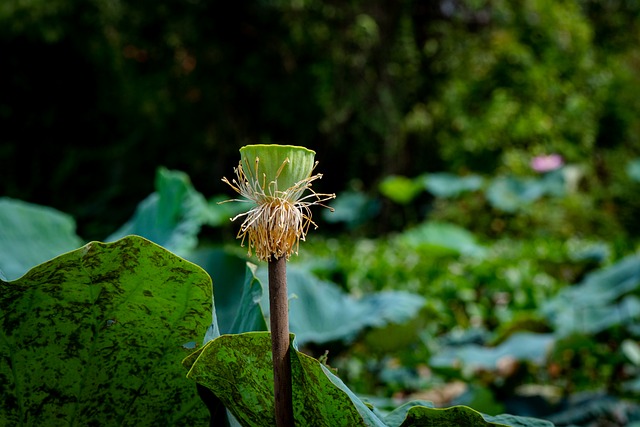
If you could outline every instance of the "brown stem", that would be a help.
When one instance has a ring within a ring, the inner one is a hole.
[[[292,396],[292,387],[289,330],[287,285],[286,274],[286,257],[269,261],[269,283],[270,317],[274,377],[276,427],[294,427]]]

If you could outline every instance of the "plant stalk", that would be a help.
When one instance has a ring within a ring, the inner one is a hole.
[[[277,427],[290,427],[294,426],[292,395],[292,386],[289,331],[287,286],[286,271],[286,256],[278,259],[271,259],[268,264],[270,312],[270,318],[274,376],[275,414]]]

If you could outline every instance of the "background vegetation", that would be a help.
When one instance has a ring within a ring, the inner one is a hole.
[[[74,217],[85,241],[139,232],[135,220],[120,228],[149,193],[165,194],[163,225],[189,235],[184,247],[169,248],[180,255],[215,244],[237,254],[234,225],[225,221],[233,212],[216,210],[214,202],[231,193],[219,179],[232,174],[240,146],[251,143],[297,144],[315,149],[324,178],[316,184],[319,191],[338,193],[335,213],[315,216],[321,227],[303,245],[295,263],[355,297],[390,290],[410,291],[427,299],[424,309],[409,322],[377,328],[350,341],[310,343],[306,351],[320,355],[329,348],[329,362],[356,393],[374,397],[423,398],[444,404],[465,403],[489,413],[509,412],[554,417],[557,425],[627,425],[640,420],[638,405],[628,403],[639,396],[640,276],[637,254],[640,230],[640,2],[633,0],[532,0],[513,2],[496,0],[386,1],[273,0],[248,2],[75,0],[8,0],[0,5],[0,80],[0,195],[56,208]],[[558,153],[565,165],[544,173],[531,167],[534,157]],[[159,166],[186,172],[180,192],[162,183],[169,172]],[[523,348],[537,350],[552,342],[551,351],[537,358],[517,352]],[[166,246],[175,236],[168,232],[147,237]],[[183,210],[177,209],[194,188],[202,193]],[[521,342],[518,333],[540,334]],[[460,359],[466,350],[478,356]],[[157,199],[146,199],[150,210]],[[191,225],[177,227],[186,218]]]
[[[383,178],[394,173],[409,176],[435,171],[530,174],[529,161],[532,155],[556,152],[580,166],[593,199],[592,210],[612,213],[612,222],[637,235],[636,217],[638,205],[625,194],[622,162],[639,155],[640,60],[637,47],[640,3],[630,0],[574,0],[560,3],[546,0],[520,2],[470,0],[374,2],[268,1],[250,1],[229,5],[200,1],[10,0],[0,8],[0,42],[4,58],[0,76],[4,84],[0,96],[2,194],[59,208],[75,216],[84,235],[97,237],[116,228],[152,188],[148,179],[159,165],[186,171],[205,195],[224,191],[218,177],[231,173],[240,145],[265,142],[303,145],[316,150],[325,178],[321,187],[335,191],[354,188],[372,192]],[[386,210],[379,227],[384,231],[399,225]]]

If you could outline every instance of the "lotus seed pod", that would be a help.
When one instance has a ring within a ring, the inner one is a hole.
[[[237,237],[242,239],[242,244],[248,238],[249,256],[254,249],[258,259],[268,261],[274,258],[289,257],[293,251],[297,253],[299,241],[304,239],[310,225],[318,226],[312,221],[311,206],[318,205],[332,209],[322,203],[328,200],[335,198],[335,194],[316,193],[311,187],[313,181],[322,178],[321,174],[311,175],[315,166],[314,160],[315,152],[306,148],[287,145],[248,145],[240,149],[241,157],[238,167],[234,169],[237,178],[230,181],[225,177],[223,181],[244,198],[229,200],[250,203],[249,210],[231,219],[244,218]]]
[[[280,197],[282,193],[310,177],[314,167],[314,160],[315,152],[304,147],[285,145],[247,145],[240,149],[242,169],[250,183],[258,183],[267,196]],[[300,191],[294,191],[287,195],[290,200],[297,200],[305,189],[301,187]]]

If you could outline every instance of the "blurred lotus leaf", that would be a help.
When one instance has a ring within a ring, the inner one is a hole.
[[[29,269],[62,253],[76,249],[84,243],[75,233],[76,224],[73,218],[55,209],[8,198],[0,198],[0,253],[0,273],[4,273],[5,280],[14,280],[26,273]]]
[[[422,191],[422,187],[420,183],[414,180],[404,176],[399,176],[393,175],[385,178],[380,184],[379,189],[382,194],[393,201],[399,204],[408,204]]]
[[[350,342],[367,328],[381,327],[393,323],[403,323],[413,318],[424,305],[425,300],[422,296],[402,291],[388,291],[368,294],[358,298],[346,293],[333,283],[318,279],[310,273],[291,265],[288,270],[288,291],[292,297],[289,304],[291,332],[296,334],[296,342],[301,345],[311,342],[322,343],[333,341]],[[268,296],[264,294],[262,308],[268,316]],[[257,275],[266,283],[267,279],[265,269],[260,269]]]
[[[427,191],[437,197],[448,198],[456,197],[466,192],[476,191],[482,188],[484,181],[482,177],[478,175],[459,176],[454,174],[442,172],[443,173],[431,173],[423,175],[420,178]]]
[[[430,221],[418,226],[405,231],[399,236],[399,240],[410,247],[434,255],[452,255],[456,256],[461,255],[476,257],[483,257],[486,253],[486,248],[479,244],[473,234],[467,230],[454,224]]]
[[[182,172],[159,168],[156,175],[155,186],[157,190],[139,204],[133,218],[108,237],[105,241],[113,241],[128,235],[140,235],[154,242],[179,255],[184,256],[196,247],[198,242],[197,237],[201,227],[209,218],[209,209],[206,199],[194,189],[188,176]]]
[[[633,180],[637,182],[640,182],[640,158],[638,158],[631,161],[627,164],[627,175]]]

